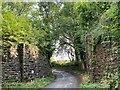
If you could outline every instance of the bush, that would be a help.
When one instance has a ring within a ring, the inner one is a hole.
[[[80,84],[80,88],[101,88],[101,84],[99,83],[82,83],[84,84]]]
[[[103,77],[102,81],[101,79],[101,85],[106,88],[118,88],[118,80],[119,82],[118,77],[118,73],[116,72],[115,74],[111,74],[106,77]]]
[[[57,61],[52,61],[51,64],[53,67],[58,66],[58,67],[61,66],[67,67],[70,66],[76,66],[76,62],[75,61],[63,60],[59,60]],[[79,61],[78,64],[81,64]]]

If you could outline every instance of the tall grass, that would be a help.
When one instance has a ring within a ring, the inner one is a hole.
[[[50,76],[42,78],[37,78],[34,80],[30,82],[3,82],[2,84],[2,88],[34,88],[34,90],[45,87],[47,85],[51,83],[54,79],[54,77],[53,76]]]

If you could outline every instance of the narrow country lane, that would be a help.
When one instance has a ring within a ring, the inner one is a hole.
[[[56,76],[56,80],[51,84],[44,88],[79,88],[79,84],[76,78],[76,77],[71,74],[64,71],[57,70],[53,70],[53,72]]]

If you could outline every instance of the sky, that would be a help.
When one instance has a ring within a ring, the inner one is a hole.
[[[56,55],[54,52],[53,56],[55,61],[62,60],[69,60],[67,53],[67,52],[64,51],[63,53]]]
[[[55,45],[55,51],[53,53],[52,58],[53,56],[55,61],[62,60],[70,60],[68,56],[68,54],[65,49],[61,48],[59,44],[60,43],[59,40],[58,40]],[[66,48],[68,51],[70,47],[68,46]],[[70,53],[69,56],[71,57]],[[59,51],[58,52],[58,50],[59,50]],[[74,53],[74,50],[73,51]]]

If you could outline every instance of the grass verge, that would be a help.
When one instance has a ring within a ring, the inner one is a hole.
[[[33,88],[37,89],[42,88],[49,84],[53,81],[55,77],[53,76],[47,76],[49,77],[41,78],[37,78],[34,80],[30,82],[6,82],[2,83],[2,88]]]
[[[101,88],[101,84],[99,83],[82,83],[84,84],[80,84],[80,88]]]

